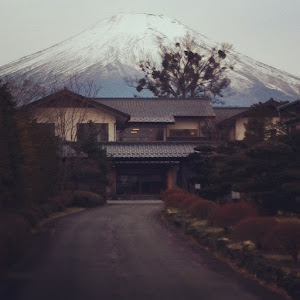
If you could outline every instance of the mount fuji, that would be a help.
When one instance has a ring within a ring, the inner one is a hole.
[[[147,59],[159,65],[160,59],[158,40],[162,40],[169,45],[173,45],[178,41],[188,35],[202,48],[210,49],[218,44],[178,21],[165,16],[144,14],[121,13],[115,16],[101,21],[92,27],[75,36],[46,49],[24,57],[0,67],[0,78],[9,78],[16,81],[28,78],[40,84],[50,92],[50,88],[58,84],[67,87],[71,79],[76,77],[76,85],[87,85],[92,82],[96,86],[101,87],[98,92],[97,97],[131,97],[135,95],[143,97],[149,97],[153,95],[147,92],[139,93],[135,90],[134,84],[128,84],[144,76],[139,67],[139,61]],[[272,97],[276,100],[287,100],[292,101],[300,98],[300,78],[254,60],[249,57],[231,50],[229,56],[235,57],[234,70],[228,74],[232,84],[224,91],[224,96],[221,100],[228,106],[248,106],[259,101],[264,102]]]

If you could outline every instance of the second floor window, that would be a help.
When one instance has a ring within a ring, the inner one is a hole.
[[[134,142],[139,142],[158,141],[163,141],[164,139],[164,129],[161,127],[154,127],[142,126],[144,127],[138,126],[135,126],[126,128],[121,132],[120,131],[118,135],[118,139],[119,141]]]
[[[55,136],[55,124],[53,123],[35,123],[36,127],[42,132],[45,134],[52,136]]]
[[[96,123],[90,122],[88,123],[78,123],[77,126],[77,141],[83,141],[87,139],[92,137],[96,139],[97,142],[101,142],[108,141],[108,123]]]
[[[170,129],[170,137],[198,137],[198,130],[196,129]]]

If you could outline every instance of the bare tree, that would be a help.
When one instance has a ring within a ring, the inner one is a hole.
[[[12,96],[16,106],[20,106],[25,105],[46,95],[46,89],[41,83],[36,81],[32,77],[26,76],[25,74],[17,78],[13,76],[6,76],[1,78],[1,82],[6,83],[9,91]]]
[[[82,95],[86,97],[92,98],[97,96],[102,87],[98,84],[94,83],[96,82],[83,77],[78,75],[74,75],[63,81],[60,79],[55,79],[54,81],[49,88],[49,92],[53,93],[63,89],[66,88],[71,91],[78,94]]]
[[[55,135],[58,136],[58,148],[60,159],[58,181],[60,190],[64,189],[72,168],[74,156],[80,157],[85,155],[77,151],[79,150],[84,141],[80,139],[78,133],[80,128],[80,124],[86,124],[95,122],[99,122],[103,123],[107,122],[105,114],[100,121],[94,115],[87,98],[80,95],[80,93],[87,95],[95,96],[99,90],[93,83],[85,84],[77,80],[77,77],[70,78],[68,86],[72,87],[72,91],[68,90],[65,88],[61,88],[62,84],[58,83],[50,88],[55,96],[49,104],[34,108],[32,112],[32,117],[39,123],[49,123],[54,125],[55,129]]]
[[[140,62],[140,68],[145,74],[144,78],[140,79],[136,88],[138,92],[145,90],[149,90],[157,97],[192,98],[203,97],[210,98],[217,95],[222,96],[221,92],[231,83],[227,76],[227,71],[233,69],[233,62],[229,60],[227,54],[231,49],[230,44],[223,44],[219,47],[215,47],[210,50],[203,49],[189,36],[187,36],[172,47],[164,45],[162,41],[160,42],[161,62],[161,67],[156,67],[154,63],[148,60]]]

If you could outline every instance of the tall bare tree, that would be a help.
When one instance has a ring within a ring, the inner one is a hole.
[[[12,96],[14,102],[16,106],[20,106],[25,105],[33,101],[41,98],[46,95],[46,88],[41,83],[36,81],[32,77],[26,76],[25,74],[16,78],[13,76],[6,76],[0,79],[1,82],[6,84],[9,92]]]
[[[227,76],[227,71],[233,69],[233,61],[228,59],[227,53],[230,51],[231,47],[229,44],[223,44],[218,47],[214,47],[210,51],[200,47],[191,37],[187,36],[173,46],[166,46],[160,41],[161,62],[161,66],[157,67],[154,63],[148,60],[140,62],[140,68],[146,75],[139,80],[136,88],[138,92],[145,90],[149,90],[157,97],[192,98],[203,97],[210,98],[213,96],[222,96],[221,92],[231,83]]]

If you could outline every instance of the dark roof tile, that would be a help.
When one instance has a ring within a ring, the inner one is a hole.
[[[175,99],[177,98],[170,99],[148,98],[94,98],[93,101],[104,104],[131,116],[130,122],[153,122],[174,123],[174,117],[214,117],[215,115],[209,100],[201,99]]]
[[[222,122],[223,121],[248,110],[251,107],[214,107],[213,109],[215,113],[216,117],[215,122],[218,123]]]
[[[179,158],[183,158],[194,152],[194,148],[198,146],[202,142],[154,142],[150,143],[118,142],[109,142],[105,143],[101,143],[102,147],[107,151],[108,156],[117,159],[158,159]],[[207,144],[207,142],[204,143]]]

